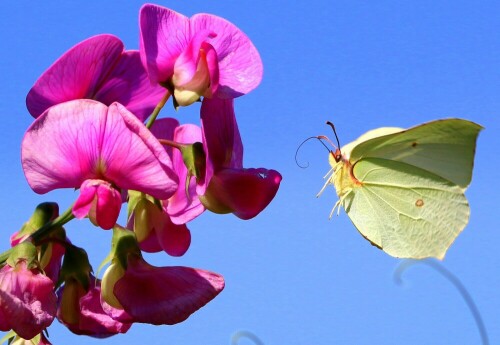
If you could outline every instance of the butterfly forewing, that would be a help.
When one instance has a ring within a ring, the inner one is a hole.
[[[361,159],[371,157],[382,158],[406,163],[433,173],[465,189],[471,180],[476,141],[478,134],[482,127],[470,121],[458,119],[439,120],[420,125],[397,133],[377,137],[360,143],[353,148],[349,159],[352,165]]]

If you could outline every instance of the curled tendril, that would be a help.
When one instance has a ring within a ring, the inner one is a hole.
[[[238,345],[240,339],[243,338],[247,338],[254,342],[257,345],[264,345],[264,344],[256,335],[251,332],[247,331],[237,331],[232,335],[231,340],[231,345]]]
[[[309,166],[309,162],[306,163],[306,165],[301,165],[298,161],[297,157],[300,149],[306,142],[312,139],[316,139],[326,148],[328,152],[332,152],[331,151],[326,145],[323,141],[324,140],[330,142],[328,138],[327,137],[323,135],[318,135],[320,136],[312,136],[305,139],[298,147],[295,154],[295,161],[298,167],[305,169],[306,168]]]
[[[489,345],[489,341],[486,329],[480,313],[471,296],[465,287],[458,278],[449,271],[441,264],[434,260],[426,259],[428,260],[405,260],[400,263],[396,269],[393,276],[396,283],[400,285],[402,284],[402,274],[409,267],[420,263],[428,265],[454,285],[466,303],[469,309],[472,314],[479,332],[483,345]]]

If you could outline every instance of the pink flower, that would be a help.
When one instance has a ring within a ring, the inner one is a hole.
[[[80,99],[93,99],[109,105],[116,101],[122,104],[142,121],[148,117],[165,92],[164,88],[150,84],[145,70],[141,63],[138,51],[124,51],[123,43],[116,37],[108,34],[102,34],[87,39],[77,44],[60,57],[53,65],[49,67],[35,83],[27,95],[26,103],[29,111],[34,117],[38,117],[51,106],[71,100]]]
[[[105,272],[102,283],[102,290],[104,302],[104,310],[110,314],[114,319],[124,322],[133,322],[148,323],[157,325],[164,324],[172,325],[183,321],[218,295],[224,287],[224,281],[222,276],[208,271],[186,267],[156,267],[149,264],[140,257],[129,254],[125,270],[118,261],[111,264]],[[114,306],[114,310],[109,308]]]
[[[260,57],[255,47],[246,35],[234,25],[222,18],[208,14],[197,14],[190,18],[164,7],[146,3],[140,10],[140,49],[141,59],[153,84],[162,84],[173,94],[175,103],[184,106],[192,103],[201,97],[234,98],[250,92],[260,83],[262,76],[262,65]]]
[[[25,339],[31,339],[41,332],[52,323],[56,310],[56,297],[53,290],[54,284],[51,279],[40,273],[40,270],[35,268],[31,269],[27,267],[27,261],[22,259],[18,261],[14,268],[7,263],[0,271],[0,331],[6,331],[13,330],[21,337]]]
[[[163,147],[139,120],[122,105],[115,103],[108,107],[101,103],[90,100],[75,100],[53,106],[39,116],[27,131],[22,142],[22,166],[29,184],[35,192],[42,194],[57,188],[81,188],[81,193],[72,211],[76,217],[81,218],[88,215],[94,223],[105,229],[111,228],[116,221],[121,203],[120,188],[140,191],[159,199],[167,199],[177,190],[177,177],[173,170],[171,161]]]
[[[105,313],[101,304],[101,294],[100,281],[91,276],[88,289],[85,289],[77,280],[73,279],[66,281],[64,285],[58,290],[58,304],[57,317],[60,322],[67,326],[69,330],[76,334],[92,336],[98,338],[105,338],[120,333],[126,333],[131,326],[131,323],[123,323],[115,320]]]
[[[216,213],[234,213],[238,218],[249,219],[254,217],[262,211],[272,200],[277,192],[282,178],[278,171],[261,168],[255,169],[243,169],[243,147],[234,112],[232,100],[204,99],[201,108],[201,116],[203,136],[203,144],[206,156],[206,171],[203,183],[198,183],[197,192],[201,201],[206,208]]]

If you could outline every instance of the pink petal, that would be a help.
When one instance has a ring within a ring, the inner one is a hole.
[[[254,217],[262,211],[272,200],[276,194],[280,184],[282,177],[276,170],[258,169],[225,169],[220,171],[212,177],[205,196],[208,203],[213,202],[216,209],[212,209],[209,204],[204,205],[209,209],[217,213],[224,213],[231,212],[241,219],[249,219]]]
[[[171,160],[163,147],[154,136],[138,119],[119,103],[114,103],[109,107],[108,118],[103,138],[101,154],[102,158],[107,164],[106,177],[122,188],[140,191],[159,199],[168,199],[177,189],[177,177],[172,168]]]
[[[181,152],[178,150],[173,150],[173,166],[179,178],[179,183],[177,191],[174,194],[166,203],[166,210],[174,224],[184,224],[192,220],[204,212],[204,208],[198,198],[196,191],[196,179],[191,176],[188,188],[186,192],[186,180],[188,177],[188,171],[183,161]],[[174,136],[174,140],[179,143],[191,144],[202,141],[201,132],[200,127],[190,124],[186,124],[176,128]]]
[[[96,222],[101,228],[106,230],[110,229],[115,225],[119,215],[121,207],[122,202],[120,193],[116,189],[109,185],[105,184],[98,185],[97,193],[96,216]]]
[[[149,117],[149,116],[167,91],[162,87],[156,84],[152,85],[141,62],[139,52],[137,51],[125,51],[121,56],[116,65],[100,87],[94,98],[104,104],[109,105],[116,101],[124,106],[142,121]]]
[[[76,100],[57,105],[52,107],[39,117],[26,132],[22,145],[22,163],[26,178],[34,191],[41,194],[57,188],[77,188],[87,179],[105,179],[121,188],[141,191],[160,199],[167,199],[177,190],[177,177],[173,171],[170,159],[162,146],[143,124],[125,108],[117,103],[112,104],[109,108],[98,102],[90,100]]]
[[[200,31],[207,30],[214,32],[217,36],[209,41],[217,53],[219,69],[219,86],[215,96],[219,98],[234,98],[240,96],[249,92],[259,85],[262,78],[263,70],[262,63],[259,53],[248,37],[239,29],[233,24],[222,18],[208,14],[197,14],[190,19],[190,24],[191,32],[195,33]]]
[[[38,117],[50,106],[71,100],[85,98],[94,98],[98,88],[108,73],[117,62],[124,48],[122,43],[117,37],[106,34],[95,36],[81,42],[70,49],[48,68],[36,82],[29,92],[27,96],[26,102],[28,110],[34,117]]]
[[[161,139],[174,140],[174,133],[179,124],[178,120],[174,118],[163,118],[155,120],[150,130],[156,138]],[[172,158],[173,151],[174,149],[170,146],[165,145],[164,147],[171,158]]]
[[[80,194],[73,206],[72,212],[74,216],[78,219],[83,219],[89,214],[95,199],[97,192],[98,185],[94,183],[95,184],[88,184],[93,180],[86,180],[82,186],[80,190]]]
[[[123,323],[115,320],[105,312],[101,304],[101,296],[100,281],[92,278],[88,293],[82,287],[80,293],[72,293],[73,286],[65,284],[58,292],[59,300],[59,307],[57,316],[59,321],[68,327],[73,333],[81,335],[87,335],[98,338],[105,338],[120,333],[126,333],[131,326],[131,323]],[[71,310],[71,314],[67,312]]]
[[[160,6],[149,4],[145,4],[140,10],[139,18],[140,32],[140,48],[141,60],[147,71],[150,79],[153,84],[164,83],[170,80],[174,72],[174,67],[175,61],[188,44],[190,40],[189,25],[189,19],[186,17],[174,11]]]
[[[120,302],[126,312],[137,322],[155,324],[155,325],[166,324],[172,325],[183,321],[214,298],[224,287],[224,281],[222,276],[208,271],[185,267],[156,267],[148,264],[140,258],[134,259],[130,258],[128,266],[123,277],[117,281],[114,287],[114,294]]]
[[[170,217],[166,216],[166,221],[164,227],[161,229],[156,229],[156,233],[159,243],[164,251],[169,255],[179,257],[185,254],[189,247],[191,242],[191,235],[189,230],[185,224],[179,225],[174,224],[170,219]]]
[[[204,98],[201,109],[201,117],[203,136],[203,141],[207,157],[207,176],[206,180],[209,181],[212,174],[223,168],[233,168],[238,169],[242,168],[243,154],[243,147],[234,112],[233,100],[209,99]]]
[[[27,269],[26,262],[20,260],[15,269],[6,264],[0,271],[0,326],[2,330],[12,329],[20,336],[25,339],[31,339],[40,333],[52,323],[56,310],[56,297],[53,291],[54,287],[54,283],[47,277],[41,274],[36,270],[31,270]]]

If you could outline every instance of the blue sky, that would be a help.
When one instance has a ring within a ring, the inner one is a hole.
[[[466,194],[471,206],[471,221],[447,253],[443,265],[461,279],[475,300],[489,332],[491,343],[500,343],[500,302],[498,192],[500,113],[500,5],[495,1],[326,1],[199,0],[158,2],[188,16],[201,12],[213,13],[232,21],[253,40],[264,62],[264,80],[256,90],[236,101],[236,113],[245,148],[245,166],[273,168],[283,173],[282,185],[273,203],[259,217],[245,222],[231,215],[204,214],[191,224],[193,244],[184,258],[172,258],[160,253],[147,258],[156,265],[184,265],[212,270],[224,275],[227,287],[217,298],[182,324],[171,326],[134,325],[128,334],[107,339],[104,343],[191,344],[229,344],[231,335],[238,330],[250,330],[266,344],[477,344],[481,342],[472,317],[456,290],[435,272],[423,265],[411,267],[404,275],[404,286],[395,285],[392,274],[400,262],[365,242],[344,213],[328,221],[328,215],[337,197],[331,187],[319,199],[315,197],[329,168],[326,150],[316,142],[307,143],[299,153],[300,162],[309,162],[309,169],[298,168],[293,157],[300,142],[311,135],[331,134],[324,121],[334,121],[342,144],[348,143],[370,129],[386,126],[409,127],[438,118],[461,117],[485,126],[478,140],[473,180]],[[9,235],[17,230],[41,201],[57,201],[65,210],[77,196],[72,190],[57,191],[37,196],[27,185],[20,165],[20,142],[32,119],[25,107],[25,95],[39,75],[71,46],[97,33],[113,33],[122,39],[128,49],[138,49],[138,11],[143,2],[135,1],[36,2],[22,1],[0,3],[0,72],[0,106],[4,132],[0,137],[1,183],[2,248],[7,248]],[[74,243],[87,249],[96,268],[109,249],[110,234],[84,221],[73,221],[65,227]],[[73,335],[56,321],[49,330],[53,344],[96,344],[103,341]],[[198,123],[198,107],[175,111],[167,106],[161,116],[175,116],[182,122]]]

